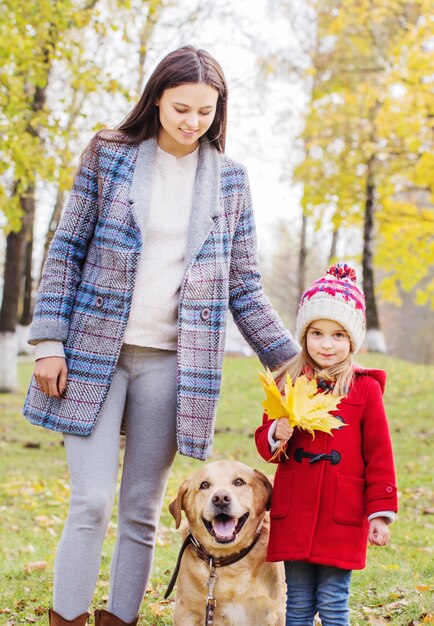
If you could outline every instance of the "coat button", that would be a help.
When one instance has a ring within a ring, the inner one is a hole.
[[[388,493],[392,493],[393,491],[393,487],[391,486],[387,486],[386,488],[386,492]]]
[[[201,312],[201,319],[205,321],[209,319],[210,318],[210,314],[211,312],[209,308],[204,308]]]
[[[104,302],[104,301],[103,297],[99,296],[97,296],[95,300],[95,306],[99,308],[103,306]]]

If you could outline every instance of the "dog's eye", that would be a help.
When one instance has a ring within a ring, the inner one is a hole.
[[[206,481],[203,481],[200,485],[200,487],[198,487],[202,490],[203,489],[209,489],[210,485],[210,483]]]
[[[233,481],[234,486],[238,486],[237,487],[245,485],[246,483],[242,478],[238,478]]]

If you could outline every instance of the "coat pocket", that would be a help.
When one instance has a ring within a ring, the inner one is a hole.
[[[364,479],[356,477],[342,475],[338,475],[336,481],[336,486],[334,508],[334,521],[337,523],[361,526],[366,516],[365,511],[365,483]]]
[[[277,519],[286,517],[289,511],[292,494],[292,489],[293,471],[288,465],[284,464],[278,466],[275,477],[274,482],[270,515],[271,519]]]

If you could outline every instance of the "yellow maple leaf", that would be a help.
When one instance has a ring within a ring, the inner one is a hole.
[[[315,431],[322,431],[332,435],[331,429],[343,427],[342,422],[329,413],[336,409],[343,396],[335,396],[330,393],[318,393],[319,388],[315,379],[310,380],[304,375],[299,376],[293,385],[291,377],[287,373],[284,389],[284,394],[281,394],[271,373],[267,368],[265,375],[260,372],[259,376],[266,393],[266,399],[262,403],[269,419],[279,419],[286,416],[291,427],[297,427],[308,431],[314,439]]]
[[[258,373],[266,394],[266,400],[262,403],[269,419],[278,419],[286,415],[282,402],[282,397],[273,376],[267,367],[265,375],[261,372]]]

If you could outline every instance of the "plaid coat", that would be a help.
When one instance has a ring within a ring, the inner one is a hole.
[[[30,422],[55,430],[80,435],[90,435],[107,395],[120,351],[129,314],[144,233],[140,231],[137,215],[141,214],[145,230],[157,141],[152,138],[136,146],[118,143],[99,137],[94,150],[86,153],[76,176],[72,192],[53,240],[44,269],[28,341],[34,344],[42,340],[60,340],[64,343],[68,369],[68,382],[65,396],[59,399],[46,396],[32,379],[24,406],[24,414]],[[219,396],[224,348],[226,315],[229,307],[239,329],[264,364],[272,367],[296,353],[297,347],[263,292],[257,267],[255,231],[249,186],[245,169],[202,140],[185,258],[185,270],[178,310],[177,436],[179,453],[203,460],[211,453],[217,401]]]

